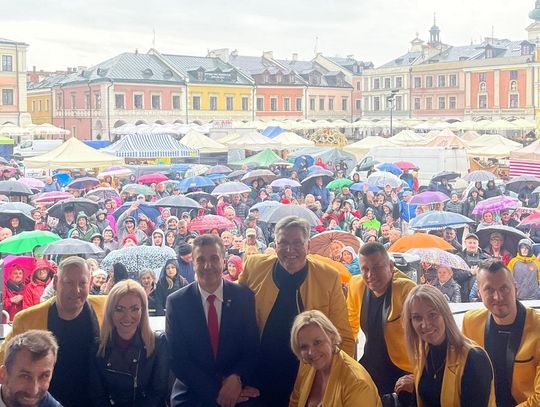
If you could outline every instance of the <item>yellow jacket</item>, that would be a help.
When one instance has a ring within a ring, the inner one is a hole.
[[[324,313],[336,327],[342,338],[342,349],[352,356],[355,352],[355,344],[347,318],[347,308],[341,285],[339,274],[328,265],[307,257],[308,269],[307,276],[299,290],[305,310],[318,310]],[[252,255],[247,258],[243,271],[239,279],[239,283],[251,289],[255,295],[256,317],[260,334],[262,335],[267,320],[277,297],[279,290],[272,279],[272,270],[278,258],[274,255]]]
[[[13,321],[12,330],[6,337],[0,348],[0,364],[2,364],[4,360],[4,354],[6,346],[13,337],[32,329],[43,330],[48,330],[48,314],[50,306],[56,301],[56,297],[53,297],[44,302],[23,310],[17,313]],[[100,328],[103,320],[105,308],[105,304],[107,296],[88,296],[88,301],[95,313]]]
[[[384,335],[388,353],[394,365],[407,372],[412,372],[412,365],[409,360],[407,353],[405,342],[405,334],[401,319],[403,304],[408,294],[414,287],[415,283],[399,270],[395,269],[393,273],[392,282],[392,294],[391,305],[386,319],[386,323],[384,327]],[[349,288],[347,300],[349,323],[352,329],[354,338],[357,338],[360,328],[360,318],[364,294],[367,287],[361,274],[352,278],[349,284]]]
[[[454,347],[450,346],[447,353],[443,379],[440,398],[441,406],[448,407],[462,407],[461,400],[461,383],[468,354],[470,349],[467,349],[462,355],[458,355]],[[424,364],[422,363],[414,368],[415,386],[417,397],[417,407],[423,407],[422,399],[419,396],[418,389],[420,378],[424,369]],[[493,381],[492,379],[490,397],[488,407],[496,407]]]
[[[327,407],[353,407],[362,406],[379,407],[382,405],[377,389],[368,372],[355,360],[349,356],[343,351],[334,355],[327,385],[323,395],[322,406]],[[316,371],[308,364],[301,363],[292,394],[290,400],[289,407],[304,407],[309,397],[315,376]]]
[[[536,407],[540,406],[540,314],[533,309],[525,307],[526,311],[525,321],[521,343],[514,358],[514,362],[512,380],[512,395],[519,407]],[[464,316],[463,327],[463,333],[483,347],[485,346],[485,339],[486,323],[490,314],[488,310],[484,308],[482,309],[468,311]]]

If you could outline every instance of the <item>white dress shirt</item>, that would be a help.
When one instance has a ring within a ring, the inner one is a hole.
[[[208,323],[208,314],[209,304],[207,300],[208,296],[215,295],[214,305],[217,313],[218,326],[220,326],[222,306],[223,302],[223,280],[221,280],[219,287],[212,293],[205,291],[198,283],[198,286],[205,315],[206,320]]]

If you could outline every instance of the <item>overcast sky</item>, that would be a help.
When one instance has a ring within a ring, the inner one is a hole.
[[[243,55],[262,55],[263,51],[273,50],[275,57],[289,59],[295,51],[303,59],[312,59],[315,50],[329,56],[341,56],[354,55],[356,59],[372,61],[378,66],[406,52],[417,31],[425,41],[435,13],[443,42],[453,45],[463,45],[479,41],[493,32],[495,37],[519,40],[527,38],[525,28],[532,22],[527,15],[534,7],[534,0],[268,0],[91,0],[0,0],[0,37],[29,43],[27,60],[29,71],[34,65],[38,69],[53,70],[79,66],[91,66],[124,52],[147,52],[152,46],[154,28],[156,49],[163,53],[206,55],[208,49],[225,48],[236,49]]]

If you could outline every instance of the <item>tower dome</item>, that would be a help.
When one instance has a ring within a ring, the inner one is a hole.
[[[540,0],[536,0],[535,5],[535,9],[530,12],[528,17],[536,21],[540,21]]]

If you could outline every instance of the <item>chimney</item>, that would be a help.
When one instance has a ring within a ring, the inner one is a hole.
[[[231,57],[235,58],[236,57],[237,57],[239,53],[237,49],[233,50],[231,53]]]
[[[135,55],[138,55],[138,49],[135,49]]]
[[[228,48],[224,48],[220,49],[210,50],[208,53],[208,57],[217,58],[218,58],[224,62],[227,63],[229,62],[229,52]]]
[[[273,51],[263,51],[263,58],[268,60],[272,60],[273,58]]]
[[[347,54],[347,59],[354,59],[354,55],[352,54],[348,55]]]
[[[292,56],[292,61],[294,62],[298,61],[298,53],[293,53]]]
[[[36,66],[33,66],[33,72],[36,72]]]

